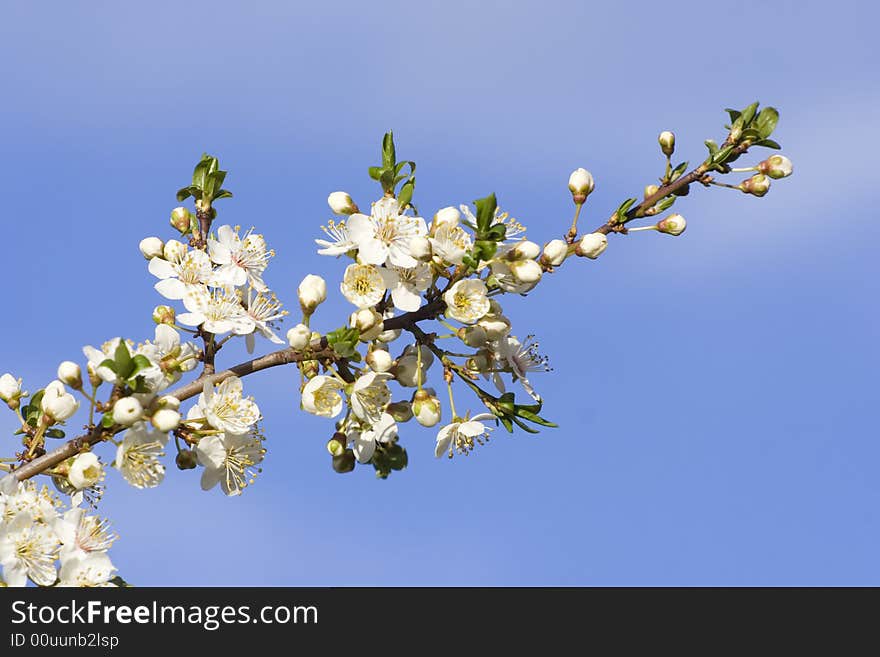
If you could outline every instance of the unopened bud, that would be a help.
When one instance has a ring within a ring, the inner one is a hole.
[[[295,350],[299,351],[303,350],[309,346],[311,339],[311,329],[304,324],[301,323],[288,330],[286,335],[289,346]]]
[[[176,396],[170,395],[164,395],[156,400],[153,405],[157,409],[164,409],[179,410],[181,402]]]
[[[341,455],[345,451],[345,447],[347,442],[347,438],[345,434],[337,431],[328,442],[326,446],[329,453],[333,456]]]
[[[477,325],[461,327],[457,332],[458,338],[467,346],[476,348],[484,346],[488,340],[486,330],[481,326]]]
[[[441,209],[434,215],[431,228],[433,233],[442,226],[447,225],[450,227],[455,227],[460,223],[461,217],[459,210],[454,207],[450,206]]]
[[[659,186],[654,184],[650,184],[645,186],[644,191],[644,198],[646,199],[653,195],[659,191]]]
[[[389,353],[389,352],[383,349],[374,349],[366,355],[365,360],[368,366],[375,372],[386,372],[393,366],[393,359]]]
[[[83,452],[74,457],[70,463],[68,474],[68,482],[77,490],[81,490],[97,484],[104,476],[103,466],[96,455],[92,452]]]
[[[488,341],[496,341],[509,333],[511,326],[510,322],[505,316],[497,315],[499,316],[484,317],[479,320],[476,326],[478,326],[484,330]]]
[[[745,193],[760,197],[764,196],[770,190],[770,179],[763,174],[759,173],[744,181],[737,187]]]
[[[488,350],[483,349],[466,361],[466,368],[472,372],[481,373],[487,372],[491,368],[493,360],[492,355]]]
[[[57,378],[70,387],[75,390],[80,390],[82,387],[82,383],[81,370],[78,364],[71,361],[64,361],[59,366],[57,372]]]
[[[98,376],[94,367],[89,363],[87,366],[87,373],[89,381],[92,386],[96,388],[100,386],[104,381]]]
[[[186,253],[187,247],[182,242],[172,239],[165,243],[163,250],[163,258],[171,262],[177,262],[181,260]]]
[[[668,158],[673,154],[675,146],[675,138],[674,133],[668,131],[664,131],[659,134],[658,141],[662,151]]]
[[[298,294],[301,307],[306,314],[311,314],[317,306],[326,300],[327,292],[326,282],[320,276],[309,274],[303,279],[298,288]]]
[[[385,408],[385,412],[389,414],[399,423],[406,422],[413,418],[411,403],[403,401],[389,403]]]
[[[114,422],[124,426],[130,426],[141,419],[143,415],[143,408],[139,401],[133,397],[124,397],[115,402],[112,410],[112,414]]]
[[[187,449],[181,449],[178,453],[175,459],[175,463],[180,470],[196,469],[198,463],[196,454],[193,450]]]
[[[160,305],[155,307],[152,313],[152,319],[157,324],[166,324],[173,325],[176,320],[176,312],[174,308],[166,305]]]
[[[686,221],[682,215],[676,213],[668,216],[657,223],[657,230],[660,232],[672,235],[677,236],[684,232],[686,228]]]
[[[184,207],[176,207],[171,213],[170,224],[182,234],[186,234],[190,231],[192,222],[192,216],[188,209]]]
[[[509,267],[513,275],[520,283],[527,284],[533,284],[539,282],[542,276],[543,271],[540,265],[534,260],[519,260],[509,263]]]
[[[587,197],[594,189],[594,181],[590,172],[582,168],[577,168],[570,176],[568,185],[573,197],[574,203],[579,204],[584,203]]]
[[[159,237],[147,237],[140,241],[139,245],[139,249],[145,259],[149,260],[155,257],[163,258],[164,250],[164,243]]]
[[[415,236],[410,239],[409,243],[410,255],[417,260],[424,262],[429,262],[432,258],[432,247],[430,242],[425,236]]]
[[[168,408],[164,408],[157,411],[152,415],[151,420],[152,425],[160,432],[166,433],[175,429],[179,426],[181,418],[180,413],[176,410]]]
[[[791,175],[793,171],[793,165],[790,159],[785,156],[780,154],[776,154],[766,159],[758,165],[758,170],[773,179],[780,179]]]
[[[382,332],[383,322],[382,316],[376,311],[371,308],[366,308],[353,312],[349,318],[349,326],[358,330],[360,336],[360,340],[365,342],[373,340]]]
[[[599,257],[607,247],[607,237],[601,233],[589,233],[582,238],[575,251],[578,256],[587,257],[591,259],[595,259]]]
[[[21,397],[27,394],[22,392],[21,385],[21,379],[17,379],[7,372],[0,377],[0,400],[6,403],[13,410],[19,408]]]
[[[353,450],[347,449],[340,454],[332,456],[332,466],[334,471],[338,473],[347,473],[353,471],[356,463],[356,459]]]
[[[532,260],[538,257],[541,248],[535,243],[528,240],[523,240],[518,242],[509,249],[505,255],[505,258],[510,261],[515,261],[528,259]]]
[[[329,195],[327,201],[333,213],[337,215],[349,215],[359,212],[359,208],[354,202],[349,194],[340,190]]]
[[[544,245],[544,251],[541,260],[542,264],[549,266],[558,266],[562,264],[568,255],[568,245],[565,241],[558,239],[554,239]]]
[[[413,415],[422,426],[429,427],[435,426],[441,420],[441,410],[439,400],[428,390],[417,390],[413,397],[412,408]]]

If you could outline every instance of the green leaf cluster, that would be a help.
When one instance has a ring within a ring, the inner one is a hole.
[[[231,192],[222,188],[227,172],[219,168],[219,162],[217,158],[204,153],[201,159],[194,169],[191,185],[181,188],[177,193],[177,199],[179,203],[192,196],[197,201],[209,205],[216,200],[233,196]]]
[[[730,131],[730,135],[722,147],[710,139],[704,142],[710,154],[705,162],[710,170],[715,170],[725,173],[729,172],[728,164],[734,161],[739,157],[739,153],[734,151],[741,146],[761,146],[777,150],[781,148],[777,142],[769,138],[775,130],[779,120],[779,112],[774,108],[769,106],[760,109],[757,101],[740,110],[728,108],[724,110],[729,114],[730,122],[726,127]]]
[[[358,362],[361,360],[361,356],[357,349],[360,336],[359,332],[356,328],[342,327],[327,334],[326,337],[328,343],[339,357]]]
[[[412,161],[405,161],[397,162],[396,157],[396,150],[393,138],[393,131],[390,131],[383,136],[382,145],[382,166],[369,166],[368,173],[371,178],[379,182],[383,189],[383,193],[397,196],[401,211],[411,204],[415,183],[415,176],[416,164]],[[403,181],[403,183],[397,192],[397,185]],[[408,172],[403,170],[408,168]]]
[[[112,357],[100,362],[99,367],[105,367],[115,373],[119,382],[126,384],[136,393],[142,393],[149,392],[144,376],[140,373],[153,366],[151,362],[146,356],[139,354],[132,356],[125,341],[121,339]]]

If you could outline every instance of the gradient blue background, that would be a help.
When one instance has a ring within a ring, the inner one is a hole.
[[[759,100],[782,109],[778,136],[797,171],[762,200],[723,190],[696,189],[676,206],[690,222],[679,240],[651,233],[614,240],[599,262],[573,260],[529,297],[505,302],[518,334],[537,333],[556,370],[535,379],[560,430],[498,437],[469,458],[433,459],[434,432],[407,424],[403,434],[411,466],[383,483],[366,467],[344,477],[332,472],[324,446],[332,425],[299,412],[295,370],[280,368],[246,380],[266,416],[269,455],[258,483],[237,500],[199,491],[198,473],[171,470],[160,489],[136,492],[111,471],[103,508],[122,536],[111,554],[122,575],[139,585],[544,585],[880,584],[880,446],[877,441],[878,293],[876,188],[877,119],[876,8],[866,2],[612,3],[444,3],[221,3],[7,2],[0,4],[0,189],[2,193],[4,310],[0,330],[0,370],[15,372],[34,390],[53,376],[58,362],[117,334],[142,341],[152,335],[151,308],[160,301],[136,245],[144,235],[171,236],[166,220],[202,151],[219,155],[235,197],[220,204],[220,221],[258,226],[278,252],[265,278],[290,305],[303,275],[320,272],[335,289],[343,263],[315,256],[312,240],[327,217],[326,194],[345,188],[365,207],[379,189],[364,173],[377,160],[381,133],[394,127],[400,156],[419,162],[416,200],[425,213],[495,192],[538,242],[562,233],[571,214],[566,178],[574,167],[587,166],[598,180],[584,220],[596,225],[626,196],[635,195],[660,172],[657,132],[675,130],[682,158],[702,159],[704,138],[723,139],[724,108]],[[351,308],[336,298],[320,309],[316,326],[333,329]],[[227,349],[224,363],[240,360],[242,350]]]

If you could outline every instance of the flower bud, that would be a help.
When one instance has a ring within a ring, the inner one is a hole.
[[[573,197],[575,203],[580,204],[584,203],[587,197],[594,189],[594,181],[590,172],[582,168],[577,168],[570,176],[568,185]]]
[[[765,160],[758,165],[758,171],[774,179],[780,179],[791,175],[793,171],[793,165],[790,159],[783,155],[779,154],[775,154]]]
[[[510,261],[515,261],[528,259],[532,260],[538,257],[540,253],[540,247],[535,243],[528,240],[522,240],[511,247],[505,255],[505,258]]]
[[[140,241],[139,246],[140,251],[145,259],[149,260],[155,257],[163,258],[164,250],[164,244],[160,238],[156,237],[147,237]]]
[[[762,197],[769,191],[770,185],[770,179],[763,174],[759,173],[742,182],[738,187],[743,193],[751,194],[757,197]]]
[[[354,470],[356,463],[356,459],[353,450],[347,449],[340,454],[332,456],[332,466],[334,471],[338,473],[347,473]]]
[[[326,282],[319,276],[309,274],[303,279],[298,288],[298,294],[301,307],[305,314],[311,314],[317,306],[326,300],[327,292]]]
[[[424,262],[429,262],[432,258],[432,249],[430,241],[425,236],[416,236],[411,238],[409,243],[410,255],[417,260]]]
[[[461,341],[468,346],[476,348],[484,346],[488,340],[486,330],[482,327],[478,325],[473,325],[471,326],[465,326],[460,328],[457,333],[458,336]]]
[[[180,413],[176,410],[168,408],[164,408],[157,411],[152,415],[151,420],[152,425],[160,432],[166,433],[175,429],[179,426],[181,418]]]
[[[288,343],[293,350],[301,351],[309,346],[311,339],[311,329],[304,324],[301,323],[288,330],[286,335]]]
[[[527,284],[533,284],[539,282],[542,276],[543,270],[536,260],[520,260],[509,263],[509,267],[513,275],[520,283]]]
[[[165,260],[175,262],[181,260],[185,254],[187,249],[186,245],[177,240],[172,239],[165,243],[163,250],[163,256]]]
[[[681,215],[676,213],[668,216],[657,223],[657,231],[676,236],[677,236],[684,232],[686,228],[686,220]]]
[[[53,381],[45,388],[44,395],[41,401],[41,410],[52,419],[59,422],[63,422],[73,416],[79,408],[79,403],[72,394],[66,392],[64,385],[60,380]]]
[[[99,482],[104,476],[104,472],[103,467],[98,458],[93,452],[85,452],[79,454],[73,458],[69,466],[68,479],[69,483],[77,490],[81,490],[92,486]]]
[[[450,206],[441,209],[434,215],[431,228],[432,234],[442,226],[447,225],[451,227],[455,227],[460,223],[461,217],[459,210],[454,207]]]
[[[158,398],[152,405],[157,409],[164,409],[179,410],[181,402],[178,398],[172,395],[165,395]]]
[[[597,259],[607,247],[607,237],[601,233],[589,233],[582,238],[575,251],[578,256],[587,257],[591,259]]]
[[[87,367],[87,373],[89,382],[93,387],[97,388],[103,383],[103,379],[100,378],[92,364],[88,362]]]
[[[353,312],[349,318],[349,323],[350,327],[357,329],[360,335],[360,340],[366,342],[373,340],[382,332],[383,322],[382,316],[376,311],[370,308],[366,308]]]
[[[493,360],[491,352],[485,349],[482,349],[472,357],[467,360],[466,365],[467,369],[473,372],[480,373],[487,372],[492,366]]]
[[[336,432],[326,445],[328,452],[333,456],[341,455],[345,450],[345,446],[347,442],[347,438],[345,434],[340,432]]]
[[[333,213],[337,215],[349,215],[359,212],[359,208],[354,202],[349,194],[340,190],[329,195],[327,201]]]
[[[0,378],[0,400],[6,403],[10,408],[14,410],[18,408],[20,404],[20,399],[23,395],[21,388],[21,379],[15,379],[10,373],[5,373]]]
[[[655,184],[650,184],[645,186],[644,191],[644,198],[646,199],[659,191],[659,186]]]
[[[412,408],[413,415],[421,426],[430,427],[434,426],[441,420],[441,413],[440,402],[428,389],[416,391],[413,397]]]
[[[178,207],[171,211],[170,225],[182,234],[186,234],[191,230],[192,216],[188,209],[184,207]]]
[[[673,133],[669,131],[664,131],[659,134],[658,141],[662,151],[668,158],[673,154],[675,146],[675,137]]]
[[[389,352],[383,349],[374,349],[366,355],[365,360],[368,366],[375,372],[386,372],[393,366],[393,359],[389,353]]]
[[[559,239],[555,239],[545,244],[543,254],[541,258],[541,263],[547,266],[558,266],[562,264],[568,255],[568,244],[564,241]]]
[[[174,308],[167,305],[160,305],[155,307],[152,313],[152,319],[157,324],[166,324],[173,325],[176,320],[176,312]]]
[[[143,416],[143,409],[139,401],[133,397],[123,397],[116,401],[112,410],[112,416],[115,423],[125,426],[130,426],[141,419]]]
[[[71,361],[64,361],[59,366],[57,372],[58,379],[75,390],[78,390],[82,388],[82,383],[81,370],[78,364]]]
[[[510,320],[503,316],[499,315],[497,316],[486,316],[480,319],[476,325],[484,330],[488,341],[496,341],[509,333],[511,326]]]
[[[195,451],[190,449],[181,449],[178,453],[175,459],[175,463],[179,470],[184,470],[193,469],[197,467],[198,461]]]
[[[318,375],[319,371],[319,364],[317,360],[308,360],[300,362],[299,368],[303,375],[307,379],[311,379]]]
[[[413,416],[411,403],[403,401],[389,403],[384,410],[393,417],[397,423],[408,422]]]

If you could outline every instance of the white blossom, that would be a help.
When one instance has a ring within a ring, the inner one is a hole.
[[[113,407],[112,412],[114,422],[126,426],[131,426],[136,422],[140,421],[143,416],[143,408],[140,402],[135,397],[123,397],[116,401]]]
[[[430,239],[433,255],[444,263],[461,266],[464,256],[474,247],[470,235],[460,226],[449,224],[445,224],[436,230]]]
[[[594,182],[592,174],[583,168],[577,168],[570,176],[568,186],[573,195],[580,195],[587,196],[594,190]]]
[[[562,264],[568,255],[568,244],[564,241],[560,239],[554,239],[545,244],[542,261],[551,266],[558,266]]]
[[[445,315],[466,324],[474,324],[489,311],[490,306],[486,287],[482,280],[476,279],[465,279],[455,283],[443,296],[446,306]]]
[[[349,215],[358,212],[358,208],[348,193],[341,191],[337,191],[331,193],[328,197],[327,202],[332,212],[337,215]]]
[[[262,461],[265,453],[260,439],[252,433],[240,434],[224,433],[206,436],[200,439],[195,449],[198,462],[204,469],[201,479],[202,490],[209,490],[219,483],[222,490],[227,496],[239,495],[246,486],[252,483],[259,469],[254,467]]]
[[[17,379],[9,373],[4,373],[0,378],[0,400],[7,403],[16,401],[22,396],[21,383],[21,379]]]
[[[355,243],[349,234],[345,221],[335,222],[331,220],[324,226],[321,227],[322,231],[326,234],[329,239],[315,239],[316,244],[322,248],[316,252],[321,255],[339,256],[357,248]]]
[[[29,513],[24,512],[16,515],[0,533],[0,564],[3,568],[3,576],[8,586],[20,587],[25,586],[28,577],[37,585],[48,586],[53,585],[57,577],[55,562],[57,558],[60,543],[56,535],[48,525],[36,521]]]
[[[427,265],[420,263],[414,267],[408,268],[393,267],[380,269],[380,273],[383,277],[386,288],[391,291],[392,300],[396,308],[405,312],[416,311],[421,305],[421,293],[427,289],[431,282],[431,274],[430,269]]]
[[[267,295],[262,293],[253,294],[253,290],[249,290],[246,297],[245,312],[254,322],[256,330],[264,337],[274,344],[283,344],[283,340],[274,333],[272,324],[285,316],[288,312],[281,310],[281,303],[274,294]],[[246,335],[245,340],[248,353],[253,353],[255,346],[255,331]]]
[[[62,382],[54,379],[50,384],[46,386],[40,405],[43,412],[57,422],[62,422],[73,416],[79,408],[80,402],[71,394],[66,391]]]
[[[274,254],[268,250],[263,236],[249,231],[242,238],[235,229],[228,225],[222,225],[217,230],[217,239],[208,238],[207,243],[210,260],[220,266],[214,273],[213,284],[221,286],[242,286],[246,283],[259,292],[264,292],[268,289],[262,278],[262,273],[266,269],[269,258]]]
[[[386,382],[392,377],[388,373],[368,372],[357,379],[354,384],[350,400],[352,412],[360,419],[370,424],[375,424],[379,419],[386,405],[390,402],[391,394]]]
[[[351,264],[346,268],[341,286],[342,293],[347,300],[359,308],[371,308],[380,302],[386,290],[386,286],[382,275],[377,267],[367,264]]]
[[[158,431],[166,433],[175,429],[179,426],[181,419],[180,413],[176,410],[168,408],[161,408],[154,413],[150,419],[152,424]]]
[[[584,235],[578,244],[576,251],[577,255],[587,257],[591,259],[596,259],[602,254],[607,247],[607,238],[604,234],[595,232]]]
[[[167,324],[160,324],[155,327],[154,341],[149,341],[138,348],[137,353],[144,355],[155,365],[155,369],[151,368],[139,372],[145,379],[150,389],[155,392],[165,388],[179,380],[184,372],[191,371],[198,365],[199,349],[194,343],[181,343],[179,332]]]
[[[75,489],[80,490],[94,486],[96,484],[104,478],[104,473],[103,466],[94,452],[84,452],[79,454],[75,457],[70,465],[68,476],[68,481]]]
[[[116,351],[123,339],[116,337],[102,344],[100,350],[88,345],[83,348],[83,352],[88,361],[89,368],[103,381],[111,384],[115,384],[117,380],[115,372],[109,368],[104,366],[99,365],[106,360],[114,360]],[[126,341],[125,346],[131,351],[129,344]]]
[[[313,311],[315,308],[326,300],[327,292],[326,283],[322,277],[310,274],[303,279],[298,287],[298,297],[302,308],[307,311]]]
[[[168,254],[166,249],[166,259],[155,257],[151,259],[148,268],[151,274],[160,279],[154,286],[157,291],[167,299],[176,300],[184,299],[188,294],[198,292],[204,285],[213,283],[214,275],[209,256],[204,252],[197,249],[182,253],[174,253]]]
[[[362,463],[369,462],[375,451],[377,443],[385,444],[395,439],[398,434],[398,427],[393,417],[387,413],[382,413],[378,419],[370,428],[360,432],[353,432],[349,434],[353,444],[353,451],[358,461]]]
[[[358,213],[352,214],[347,221],[348,232],[358,249],[358,259],[365,264],[382,265],[387,264],[407,268],[414,267],[417,262],[410,253],[409,242],[412,237],[427,235],[427,228],[423,218],[401,214],[397,200],[393,198],[384,198],[373,204],[371,216]]]
[[[82,387],[82,382],[81,369],[77,363],[70,361],[63,361],[59,366],[57,372],[57,378],[65,384],[76,390]]]
[[[159,459],[165,456],[164,447],[168,440],[168,435],[148,428],[144,423],[137,423],[126,432],[122,441],[118,447],[115,460],[113,465],[128,483],[137,488],[151,488],[159,485],[165,476],[165,467]]]
[[[256,324],[253,318],[249,316],[241,304],[240,300],[233,288],[218,288],[210,290],[203,286],[192,290],[184,297],[184,305],[189,312],[178,315],[178,322],[191,326],[202,326],[204,330],[216,334],[231,332],[237,335],[247,335],[255,330]]]
[[[304,324],[300,323],[288,330],[286,336],[290,347],[298,351],[302,351],[310,344],[311,338],[311,329]]]
[[[484,426],[483,421],[494,419],[492,414],[485,413],[477,415],[472,418],[463,420],[459,418],[441,428],[437,434],[435,452],[435,457],[439,457],[446,452],[452,458],[454,450],[462,454],[467,454],[475,448],[475,443],[482,444],[483,440],[488,437],[488,432],[493,429]]]
[[[164,253],[164,243],[159,237],[147,237],[140,241],[139,245],[139,249],[144,258],[148,260],[152,259],[154,257],[163,257]]]
[[[305,411],[323,417],[332,418],[338,416],[343,407],[343,400],[340,391],[343,386],[341,382],[333,377],[318,374],[307,383],[302,392],[302,406]]]
[[[545,372],[550,370],[547,357],[538,353],[539,344],[534,341],[534,336],[529,335],[523,344],[514,336],[507,336],[499,340],[495,346],[496,359],[504,368],[509,370],[520,383],[529,395],[536,401],[541,401],[541,397],[535,391],[527,377],[528,372]],[[505,392],[502,383],[499,387],[501,392]]]
[[[51,526],[61,543],[60,556],[62,561],[75,557],[84,557],[91,553],[102,553],[107,551],[118,537],[110,528],[108,521],[87,514],[83,508],[72,508],[53,521]]]
[[[235,376],[224,379],[215,388],[210,381],[206,381],[197,403],[191,410],[187,420],[204,418],[210,426],[216,429],[237,435],[247,433],[261,418],[258,406],[252,399],[243,397],[243,388],[241,379]]]
[[[63,562],[59,574],[58,587],[107,587],[114,586],[110,581],[116,569],[107,554],[102,552],[95,552],[80,556],[73,556]]]

